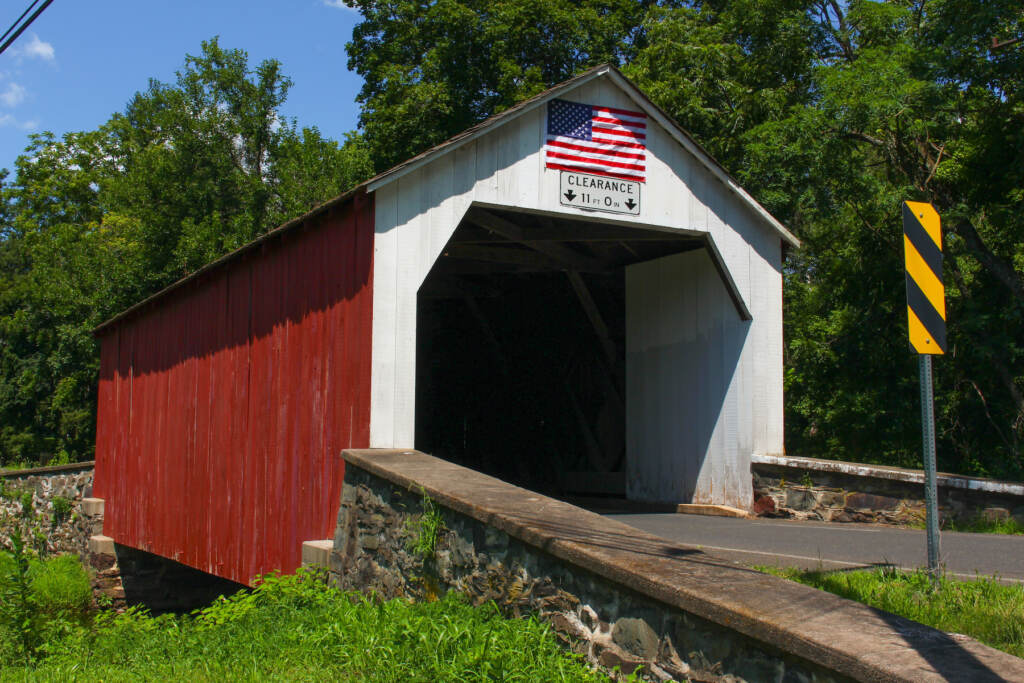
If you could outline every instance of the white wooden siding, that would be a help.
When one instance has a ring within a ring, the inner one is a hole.
[[[706,250],[699,250],[668,256],[626,268],[627,496],[632,499],[667,502],[691,502],[748,507],[751,501],[750,451],[740,446],[750,443],[749,376],[744,370],[743,353],[752,322],[741,320]]]
[[[753,318],[741,349],[737,372],[743,396],[737,396],[728,419],[746,427],[714,432],[721,454],[782,453],[782,411],[781,244],[780,235],[653,120],[648,121],[647,181],[642,190],[642,212],[636,217],[593,213],[559,205],[559,172],[544,168],[545,106],[526,112],[470,142],[375,190],[376,207],[371,425],[371,447],[414,448],[415,404],[416,292],[465,212],[475,204],[627,225],[671,229],[709,234]],[[638,106],[607,76],[601,76],[561,95],[564,99],[636,110]],[[701,419],[718,425],[718,413],[710,409]],[[745,462],[729,460],[728,467],[743,471]],[[700,287],[722,287],[717,277]],[[749,479],[748,471],[735,473],[739,481]]]

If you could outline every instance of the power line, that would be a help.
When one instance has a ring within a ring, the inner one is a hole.
[[[34,21],[54,0],[45,0],[39,8],[0,46],[0,54],[2,54]],[[22,17],[29,12],[38,0],[35,0],[23,14]],[[22,21],[20,17],[18,21]],[[11,31],[8,28],[8,33]]]
[[[32,10],[39,1],[40,0],[33,0],[33,1],[17,20],[8,28],[0,38],[0,42],[4,41],[8,36]]]

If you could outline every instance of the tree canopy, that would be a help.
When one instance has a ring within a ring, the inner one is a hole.
[[[787,451],[805,455],[920,466],[917,365],[907,343],[900,208],[902,200],[932,201],[944,218],[950,351],[937,365],[940,466],[953,471],[1016,478],[1024,477],[1024,363],[1021,348],[1024,295],[1024,234],[1019,217],[1024,196],[1023,16],[1018,2],[977,0],[755,0],[619,3],[446,0],[438,3],[350,1],[364,16],[349,46],[350,66],[366,78],[361,123],[377,169],[420,150],[515,102],[601,61],[615,62],[803,240],[804,247],[789,254],[785,271]]]
[[[250,69],[244,53],[206,42],[171,84],[152,83],[100,129],[63,136],[37,135],[3,184],[0,226],[0,462],[60,453],[84,457],[91,449],[97,360],[88,328],[112,313],[311,205],[597,63],[613,62],[688,130],[757,198],[801,238],[804,247],[789,252],[784,271],[787,451],[803,455],[920,466],[916,360],[907,343],[900,208],[902,200],[933,201],[944,221],[949,352],[935,364],[940,467],[951,471],[1021,479],[1024,475],[1024,233],[1020,217],[1024,206],[1024,17],[1018,0],[443,0],[345,0],[363,16],[348,45],[349,67],[362,76],[360,129],[340,145],[279,116],[290,83],[274,60]]]
[[[0,191],[0,464],[54,458],[61,460],[88,459],[93,453],[98,350],[90,329],[112,315],[275,226],[367,178],[372,171],[367,150],[359,135],[352,135],[341,145],[324,138],[316,128],[301,128],[279,115],[291,84],[276,61],[268,60],[251,69],[245,51],[222,48],[216,39],[203,43],[200,55],[188,56],[173,85],[154,81],[97,130],[71,133],[59,138],[47,133],[34,136]]]

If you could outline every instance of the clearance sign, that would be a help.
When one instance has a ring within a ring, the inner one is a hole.
[[[943,355],[947,347],[944,287],[942,283],[943,254],[939,215],[931,204],[906,201],[903,206],[903,216],[907,305],[910,344],[918,354]]]

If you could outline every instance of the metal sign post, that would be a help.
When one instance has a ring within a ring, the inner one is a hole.
[[[919,355],[923,458],[925,481],[927,552],[928,571],[934,582],[938,580],[940,549],[937,497],[935,432],[932,369],[932,355],[943,355],[946,349],[946,317],[942,268],[943,260],[940,219],[932,204],[916,202],[904,202],[903,215],[908,323],[910,344]]]
[[[935,581],[938,577],[940,546],[940,541],[938,520],[935,433],[933,404],[932,357],[928,354],[919,354],[920,384],[922,423],[922,437],[925,484],[927,553],[928,570]]]

